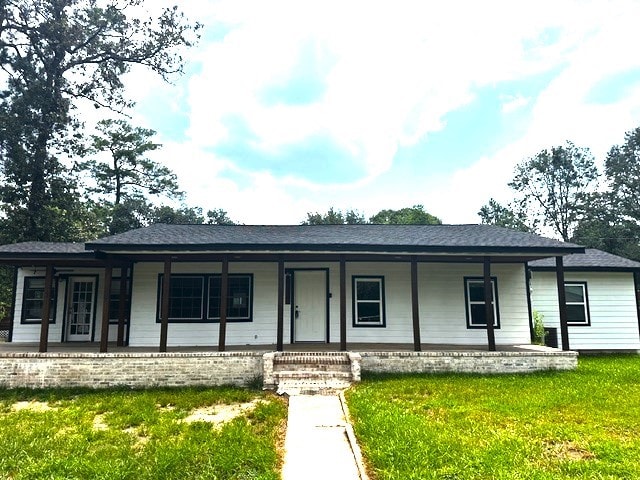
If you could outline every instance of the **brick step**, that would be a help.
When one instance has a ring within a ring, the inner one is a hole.
[[[342,372],[351,372],[351,364],[279,364],[274,364],[273,372],[286,371],[295,371],[318,372],[327,372],[331,371]]]
[[[291,370],[284,371],[274,371],[274,378],[277,383],[284,381],[294,380],[307,381],[321,381],[337,379],[349,382],[352,380],[352,376],[351,372],[333,371],[313,371]]]
[[[287,355],[285,356],[277,356],[273,358],[274,365],[285,364],[302,364],[306,365],[313,364],[338,365],[350,365],[351,362],[348,356],[343,355],[341,356],[317,355],[312,356],[308,355]]]

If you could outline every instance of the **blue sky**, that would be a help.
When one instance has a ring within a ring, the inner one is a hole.
[[[636,53],[640,32],[635,24],[640,15],[640,1],[515,1],[390,2],[213,1],[180,2],[186,15],[205,24],[199,45],[185,52],[186,74],[169,86],[148,72],[135,71],[126,79],[130,95],[138,104],[132,112],[133,122],[156,130],[164,148],[155,157],[177,172],[189,205],[228,210],[231,217],[244,223],[300,223],[308,212],[325,211],[330,207],[357,210],[369,216],[384,208],[399,208],[419,204],[448,223],[476,223],[478,209],[492,197],[507,203],[511,196],[507,186],[516,163],[540,150],[569,141],[590,148],[600,162],[611,145],[622,142],[626,131],[640,126],[640,57]]]

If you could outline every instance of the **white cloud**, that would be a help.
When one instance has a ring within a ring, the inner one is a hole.
[[[212,26],[225,25],[230,29],[222,41],[203,43],[186,57],[202,66],[177,92],[146,75],[139,77],[132,95],[139,100],[159,95],[187,98],[190,120],[185,143],[169,147],[173,157],[181,160],[170,162],[190,194],[190,201],[208,208],[221,207],[245,223],[299,222],[307,211],[324,210],[331,205],[361,209],[369,215],[382,208],[422,203],[449,222],[477,222],[476,210],[492,196],[504,200],[515,163],[545,147],[571,139],[601,155],[640,120],[640,89],[631,90],[621,101],[603,105],[586,103],[588,92],[604,78],[640,64],[633,49],[640,39],[634,23],[640,13],[637,2],[499,2],[303,2],[291,1],[253,2],[224,0],[219,2],[191,2],[181,6],[189,15]],[[502,109],[505,114],[531,104],[532,115],[527,132],[511,144],[498,147],[495,153],[435,181],[425,180],[423,190],[409,190],[398,184],[379,189],[384,173],[390,169],[398,146],[408,146],[445,127],[443,116],[475,100],[478,89],[555,70],[562,71],[537,98],[511,93],[503,99]],[[253,146],[271,152],[322,133],[350,152],[369,177],[351,185],[319,185],[290,176],[283,178],[264,172],[251,172],[214,156],[209,150],[228,138],[228,118],[241,119],[254,135]],[[306,47],[315,49],[318,71],[326,88],[317,101],[300,106],[263,101],[266,87],[286,83]]]

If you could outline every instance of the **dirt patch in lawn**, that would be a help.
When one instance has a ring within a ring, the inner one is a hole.
[[[562,460],[571,460],[575,461],[584,460],[589,460],[595,458],[595,455],[591,452],[579,446],[573,442],[549,442],[545,444],[547,453]]]
[[[44,412],[49,411],[56,410],[56,408],[50,406],[47,402],[33,401],[21,401],[15,402],[12,406],[12,411],[22,411],[27,410],[33,412]]]
[[[226,423],[241,415],[245,415],[254,409],[263,400],[257,399],[250,402],[226,405],[216,405],[203,407],[193,410],[190,415],[181,420],[186,423],[201,422],[206,422],[217,426],[221,426]]]

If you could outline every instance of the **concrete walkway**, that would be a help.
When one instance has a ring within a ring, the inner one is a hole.
[[[362,480],[367,478],[362,465],[360,454],[351,426],[348,422],[340,395],[296,395],[289,398],[288,422],[285,443],[285,452],[282,476],[283,480],[305,480],[320,479],[343,480]]]

